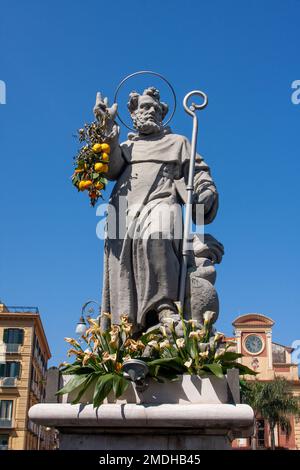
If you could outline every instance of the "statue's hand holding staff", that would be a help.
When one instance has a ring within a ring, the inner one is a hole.
[[[115,123],[115,118],[117,114],[117,103],[114,103],[110,108],[109,106],[107,97],[102,98],[101,92],[97,92],[96,97],[96,102],[93,111],[95,117],[98,121],[102,121],[105,116],[106,118],[106,132],[107,136],[111,139],[117,138],[119,134],[119,126]]]
[[[195,195],[195,202],[199,204],[203,204],[204,206],[204,214],[207,214],[211,209],[215,201],[216,197],[214,193],[209,189],[205,190],[202,193]]]

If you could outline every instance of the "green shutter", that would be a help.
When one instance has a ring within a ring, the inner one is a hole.
[[[20,362],[15,362],[15,373],[14,377],[19,378],[20,376]]]
[[[9,343],[12,344],[20,344],[22,345],[24,341],[24,330],[22,329],[12,328],[8,328],[4,330],[3,338],[3,342],[7,344]]]
[[[24,340],[24,331],[23,329],[19,329],[18,334],[19,332],[18,336],[18,340],[17,343],[22,345]]]
[[[1,363],[0,366],[0,375],[1,379],[3,377],[5,377],[5,363]]]

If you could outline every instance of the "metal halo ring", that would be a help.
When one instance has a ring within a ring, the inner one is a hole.
[[[160,78],[167,83],[167,84],[171,90],[174,100],[174,107],[171,115],[163,125],[163,127],[166,127],[169,122],[170,122],[174,115],[176,110],[177,103],[175,91],[173,87],[167,79],[160,74],[159,73],[147,70],[144,70],[142,71],[135,72],[125,77],[119,84],[116,90],[114,97],[114,104],[115,102],[116,104],[119,91],[122,86],[126,81],[134,76],[144,74],[151,74],[156,76]],[[117,116],[121,123],[128,129],[132,131],[136,132],[136,129],[130,127],[123,121],[118,112],[117,111]]]

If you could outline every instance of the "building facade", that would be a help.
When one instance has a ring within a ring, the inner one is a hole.
[[[277,377],[283,377],[288,381],[290,392],[296,396],[300,396],[300,383],[298,369],[298,365],[292,362],[292,356],[293,349],[273,341],[272,329],[274,325],[274,321],[266,316],[261,314],[254,313],[242,315],[236,318],[233,323],[234,329],[234,337],[226,339],[233,342],[235,351],[244,355],[239,361],[257,372],[258,376],[247,376],[247,380],[269,381],[273,380]],[[300,449],[300,420],[291,415],[290,419],[292,431],[288,438],[277,427],[275,438],[275,443],[278,448],[289,449]],[[255,448],[260,449],[270,448],[271,445],[268,424],[265,420],[258,416],[256,423],[256,429]],[[250,448],[250,443],[248,439],[241,439],[234,441],[233,446],[241,448]]]
[[[46,395],[46,384],[47,362],[51,356],[48,343],[37,307],[7,307],[0,302],[0,450],[20,450],[49,449],[48,436],[50,430],[33,424],[28,418],[28,410],[34,404],[45,401]]]

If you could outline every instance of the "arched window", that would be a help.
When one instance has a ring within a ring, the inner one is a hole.
[[[7,344],[23,344],[24,338],[24,330],[20,328],[5,328],[4,331],[3,338],[3,342]]]

